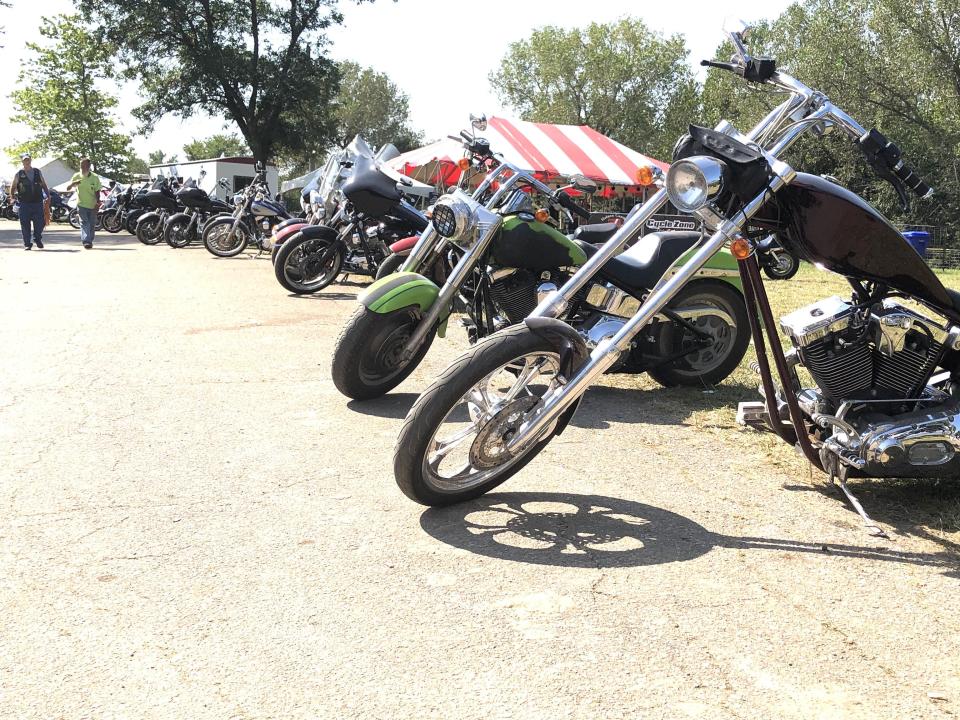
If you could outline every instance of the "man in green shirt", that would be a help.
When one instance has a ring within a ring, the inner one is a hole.
[[[100,205],[99,194],[101,184],[98,176],[91,172],[91,161],[87,158],[83,158],[80,164],[81,171],[73,175],[67,189],[71,190],[76,188],[78,196],[78,210],[81,228],[81,239],[84,248],[88,249],[92,248],[95,231],[97,213]]]

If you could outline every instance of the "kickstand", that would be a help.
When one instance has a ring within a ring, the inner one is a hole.
[[[861,504],[848,487],[844,480],[841,477],[838,484],[848,500],[863,520],[868,534],[875,537],[889,538],[885,531],[868,516]],[[831,475],[831,481],[834,479]]]

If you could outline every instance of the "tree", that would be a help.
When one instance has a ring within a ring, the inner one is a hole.
[[[149,167],[148,162],[138,157],[132,157],[127,167],[127,173],[129,176],[142,175],[149,175]]]
[[[150,152],[148,155],[148,162],[150,166],[176,163],[178,160],[178,154],[173,154],[169,156],[165,155],[164,150],[156,150]]]
[[[518,111],[523,120],[568,124],[587,124],[629,146],[655,156],[666,158],[691,117],[695,116],[699,104],[698,89],[687,61],[687,51],[682,37],[676,35],[666,38],[648,29],[641,20],[628,18],[609,24],[592,23],[584,29],[566,29],[550,26],[533,32],[530,39],[513,43],[490,81],[503,102]]]
[[[215,134],[207,138],[195,140],[182,147],[187,160],[198,160],[231,156],[245,156],[251,152],[241,138],[232,134]]]
[[[390,79],[386,74],[376,72],[371,68],[364,68],[353,62],[346,61],[339,64],[340,86],[336,101],[335,119],[337,123],[338,146],[345,146],[359,133],[373,148],[391,142],[402,152],[413,148],[422,140],[422,134],[413,130],[409,123],[409,98]]]
[[[95,40],[80,22],[79,16],[61,16],[41,19],[39,33],[49,44],[26,43],[29,57],[24,60],[18,79],[18,88],[10,95],[15,110],[10,120],[25,124],[33,133],[33,138],[7,149],[13,155],[26,150],[36,154],[56,155],[75,168],[83,156],[90,157],[99,173],[110,176],[124,177],[131,156],[130,137],[116,130],[116,121],[111,111],[117,106],[117,98],[97,88],[97,79],[111,77],[112,48]]]
[[[297,151],[308,141],[329,140],[333,137],[333,115],[327,109],[336,93],[338,77],[334,63],[327,57],[325,30],[342,19],[332,0],[137,0],[81,0],[84,11],[101,27],[106,39],[118,47],[118,56],[125,65],[128,77],[138,79],[146,102],[133,112],[150,129],[157,119],[168,113],[186,118],[201,110],[233,119],[254,156],[265,161],[279,151]],[[307,128],[315,137],[304,136]]]
[[[922,223],[960,227],[960,45],[960,0],[807,0],[789,7],[778,19],[749,33],[751,52],[775,57],[779,66],[808,85],[823,92],[867,127],[876,127],[904,150],[904,155],[936,189],[938,195],[930,202],[912,202],[910,213],[903,213],[892,190],[868,168],[851,142],[838,133],[826,141],[809,137],[792,149],[788,161],[807,172],[828,173],[878,206],[887,216],[902,223]],[[715,72],[706,80],[703,97],[706,122],[711,125],[724,116],[745,131],[783,97],[758,93],[727,73]],[[731,48],[723,45],[717,54],[727,60]]]

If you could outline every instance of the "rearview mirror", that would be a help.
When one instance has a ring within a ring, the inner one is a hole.
[[[583,175],[578,174],[571,177],[570,180],[571,185],[578,191],[591,194],[598,190],[598,184],[593,180]]]
[[[487,120],[486,115],[482,113],[478,115],[471,113],[470,115],[470,119],[472,127],[476,129],[477,131],[482,132],[487,129]]]

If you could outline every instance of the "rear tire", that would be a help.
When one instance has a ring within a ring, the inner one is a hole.
[[[232,240],[228,243],[227,238],[234,221],[233,217],[229,216],[212,220],[204,227],[203,236],[204,245],[209,252],[218,257],[233,257],[241,253],[253,239],[242,223],[237,228]]]
[[[274,268],[275,276],[282,287],[294,294],[310,294],[320,291],[336,280],[340,273],[344,259],[344,247],[339,241],[336,248],[323,260],[324,255],[330,247],[331,243],[330,239],[310,238],[295,235],[291,238],[287,238],[279,247],[274,258]]]
[[[470,392],[489,376],[522,358],[541,356],[559,359],[556,350],[550,342],[532,333],[526,326],[521,324],[496,333],[483,340],[453,362],[420,396],[410,410],[401,428],[395,448],[394,461],[395,480],[403,493],[416,502],[431,506],[444,506],[470,500],[486,493],[503,483],[533,459],[552,439],[553,433],[531,444],[516,457],[505,459],[503,463],[478,470],[476,475],[466,477],[462,487],[439,478],[430,467],[429,454],[442,425]],[[499,420],[506,411],[501,411],[484,421],[482,414],[474,423],[482,426],[480,434],[496,422],[510,422],[510,417]],[[479,432],[470,449],[471,458],[479,438]],[[533,402],[533,395],[519,398]]]
[[[708,348],[696,351],[671,363],[650,369],[648,373],[654,380],[665,387],[684,386],[699,387],[715,385],[730,375],[742,361],[750,342],[749,320],[743,296],[732,286],[722,281],[698,281],[685,286],[670,303],[669,307],[675,308],[687,305],[708,305],[725,311],[734,318],[735,325],[732,329],[718,319],[712,322],[706,319],[704,329],[715,337],[715,343]],[[685,343],[691,342],[691,333],[685,329],[672,323],[663,325],[656,333],[659,355],[666,356],[673,354],[683,348]]]
[[[795,276],[799,269],[800,263],[799,258],[795,255],[785,250],[778,252],[778,258],[769,255],[762,264],[762,270],[767,277],[774,280],[787,280]]]
[[[138,222],[136,230],[136,236],[139,241],[146,245],[155,245],[159,243],[162,238],[163,228],[163,221],[160,216],[155,218],[149,218]]]
[[[436,331],[430,331],[414,355],[406,364],[399,365],[398,355],[418,323],[421,315],[416,306],[400,309],[388,314],[378,314],[359,303],[353,314],[340,333],[333,353],[331,372],[334,384],[341,393],[355,400],[367,400],[379,397],[389,392],[406,379],[420,363],[432,344]]]
[[[387,256],[377,269],[375,279],[378,280],[399,270],[406,260],[410,253],[394,253]]]

